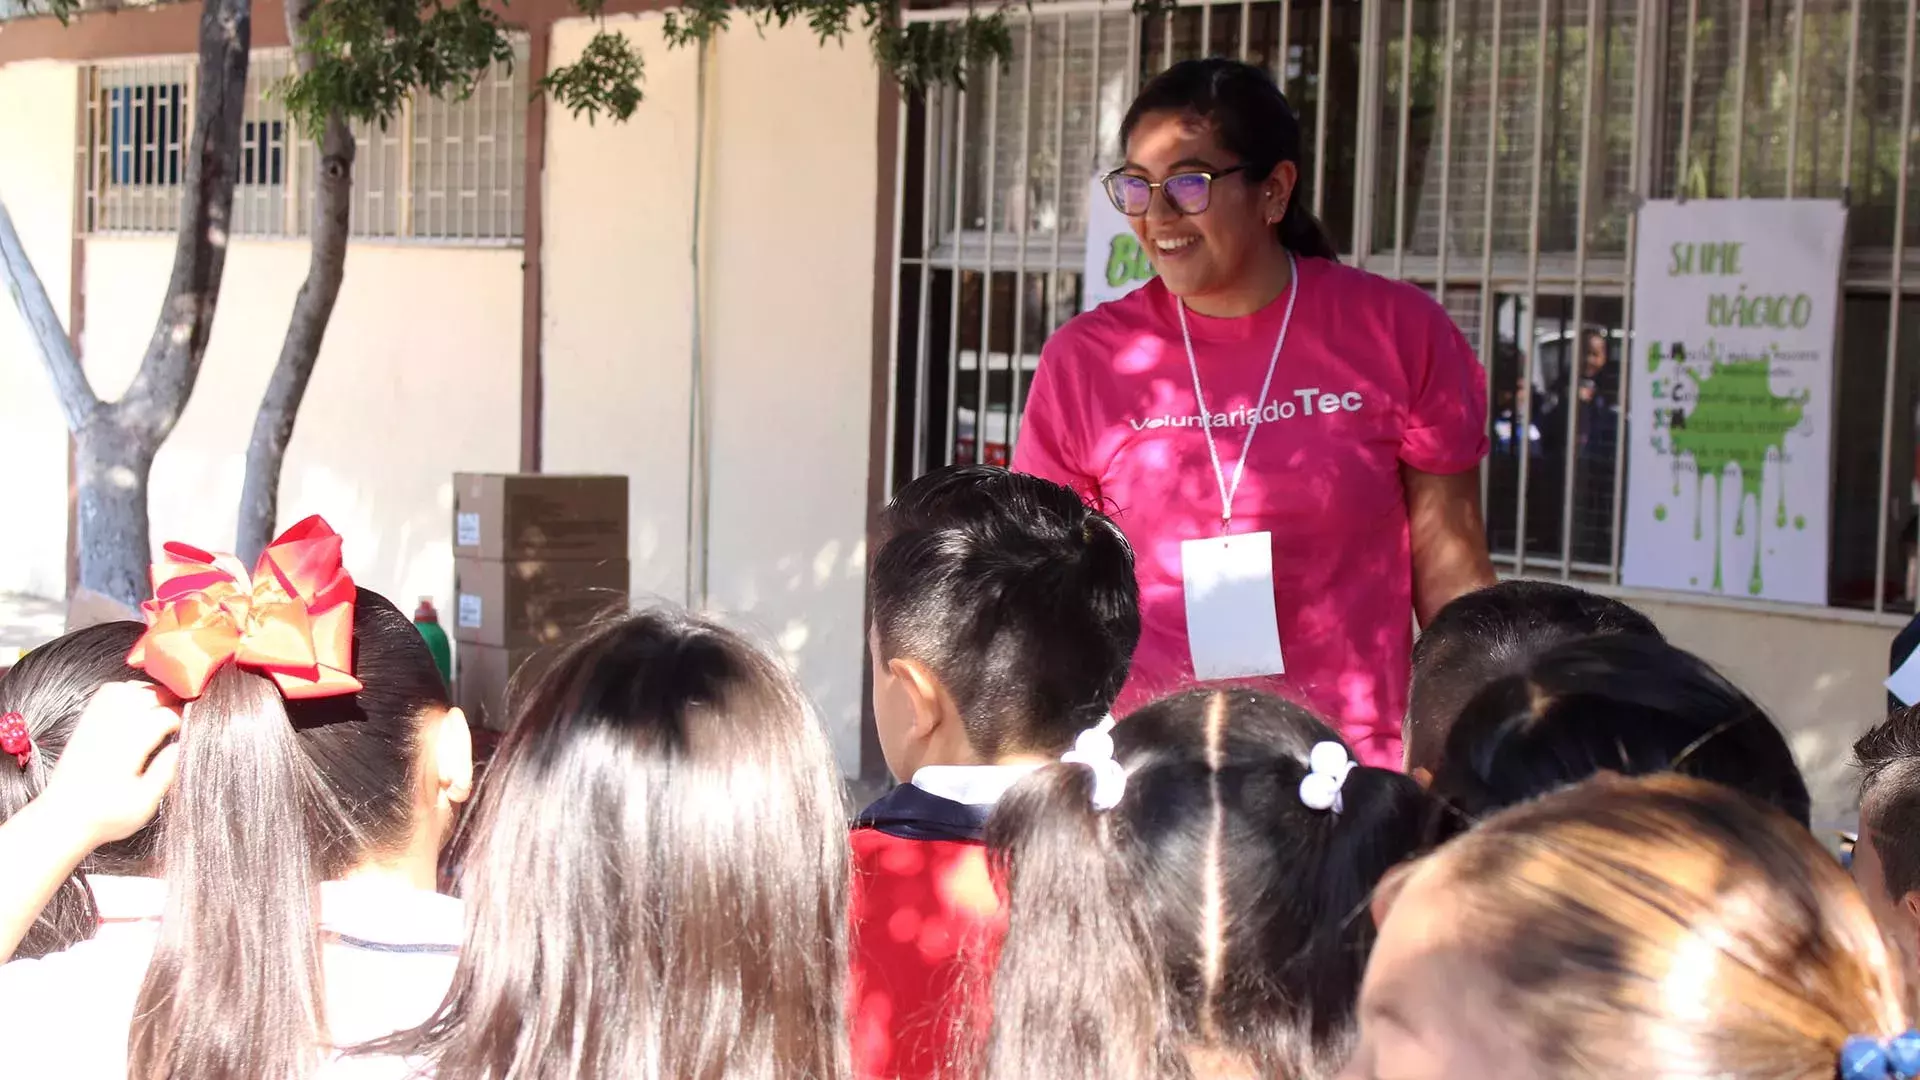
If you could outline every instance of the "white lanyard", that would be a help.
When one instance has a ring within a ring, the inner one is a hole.
[[[1279,357],[1286,340],[1300,285],[1296,262],[1290,250],[1287,254],[1289,265],[1288,297],[1281,325],[1265,377],[1251,411],[1248,432],[1230,484],[1226,479],[1212,431],[1211,414],[1205,400],[1188,324],[1185,302],[1175,297],[1177,311],[1192,375],[1198,408],[1221,498],[1223,530],[1230,522],[1234,498],[1242,480],[1254,437],[1261,420]]]

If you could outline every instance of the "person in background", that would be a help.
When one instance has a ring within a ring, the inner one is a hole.
[[[1417,851],[1428,800],[1402,773],[1356,764],[1334,731],[1293,703],[1247,690],[1191,691],[1133,713],[1115,727],[1092,729],[1061,762],[1037,771],[1008,792],[988,823],[988,843],[1010,896],[1011,916],[993,985],[991,1033],[977,1069],[957,1073],[989,1080],[1161,1080],[1165,1078],[1327,1080],[1351,1051],[1355,1001],[1374,933],[1365,906],[1384,874]]]
[[[67,951],[0,967],[0,1015],[34,1035],[8,1048],[8,1075],[78,1077],[300,1078],[322,1072],[339,1048],[404,1029],[426,1017],[444,992],[460,937],[461,904],[433,892],[436,860],[456,806],[470,794],[471,764],[465,719],[450,704],[428,648],[405,615],[380,595],[357,588],[341,562],[342,540],[319,518],[302,521],[268,548],[251,574],[234,558],[171,543],[154,571],[155,599],[144,606],[149,625],[126,659],[182,705],[177,748],[161,750],[148,773],[178,767],[155,849],[164,877],[148,892],[151,907]],[[154,748],[153,723],[129,725],[136,747]],[[52,811],[38,821],[54,834],[73,827]],[[41,800],[54,800],[64,762]],[[89,841],[130,833],[96,828]]]
[[[1810,796],[1788,743],[1762,708],[1699,658],[1648,636],[1617,634],[1587,638],[1541,654],[1522,672],[1497,679],[1466,704],[1452,729],[1431,787],[1439,805],[1430,840],[1441,841],[1502,809],[1533,799],[1602,771],[1632,776],[1671,771],[1728,785],[1776,808],[1805,827],[1811,818]]]
[[[1852,747],[1860,776],[1860,824],[1858,838],[1853,847],[1852,871],[1871,909],[1908,960],[1910,977],[1920,973],[1920,905],[1920,710],[1906,709],[1896,712],[1862,736]]]
[[[1502,812],[1391,878],[1373,904],[1381,926],[1361,995],[1359,1045],[1341,1080],[1484,1080],[1702,1078],[1724,1080],[1878,1080],[1908,1076],[1920,1053],[1900,964],[1847,875],[1804,827],[1736,791],[1685,776],[1600,777]]]
[[[1522,672],[1540,655],[1556,647],[1593,635],[1628,634],[1659,642],[1663,638],[1652,620],[1624,603],[1560,583],[1520,579],[1504,581],[1461,596],[1442,609],[1423,630],[1413,647],[1411,687],[1404,728],[1406,768],[1425,784],[1437,768],[1451,728],[1465,704],[1489,684],[1502,677]]]
[[[1078,733],[1102,721],[1124,681],[1140,626],[1131,550],[1118,530],[1065,486],[981,465],[936,471],[909,484],[885,511],[870,575],[874,714],[881,746],[892,774],[904,784],[859,813],[851,839],[854,865],[853,1039],[856,1076],[885,1079],[935,1077],[946,1064],[956,1033],[955,1018],[975,1015],[964,994],[987,970],[1003,914],[987,872],[981,838],[987,815],[1005,790],[1030,770],[1065,753]]]
[[[10,819],[46,789],[86,707],[103,687],[116,682],[145,681],[143,674],[126,665],[126,657],[145,629],[141,623],[118,621],[74,631],[29,653],[0,679],[0,822]],[[155,830],[146,825],[129,837],[94,847],[76,872],[61,881],[12,955],[37,958],[92,938],[103,919],[116,920],[142,906],[138,893],[146,887],[142,878],[150,875]]]
[[[1069,321],[1044,347],[1015,450],[1014,468],[1070,486],[1110,513],[1137,553],[1144,630],[1120,712],[1200,682],[1242,684],[1294,697],[1331,721],[1364,762],[1397,769],[1414,621],[1426,622],[1455,596],[1494,581],[1482,525],[1478,468],[1488,449],[1486,383],[1481,364],[1445,310],[1420,288],[1340,265],[1301,181],[1301,124],[1269,73],[1242,62],[1211,58],[1178,63],[1143,87],[1120,126],[1126,161],[1104,180],[1107,197],[1128,217],[1158,276],[1129,295]]]
[[[535,682],[501,745],[474,817],[473,845],[461,877],[469,914],[465,948],[444,999],[422,1025],[366,1049],[443,1078],[615,1080],[724,1077],[728,1080],[840,1080],[849,1069],[844,1018],[848,868],[840,781],[825,734],[792,676],[778,661],[739,635],[701,618],[655,609],[600,624],[570,645]]]

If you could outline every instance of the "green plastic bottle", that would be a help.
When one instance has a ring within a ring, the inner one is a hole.
[[[427,644],[443,680],[451,686],[451,645],[446,633],[440,625],[436,608],[429,597],[422,597],[413,618],[414,624]]]

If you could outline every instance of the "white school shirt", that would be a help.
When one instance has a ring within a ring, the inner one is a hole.
[[[10,1080],[126,1080],[128,1034],[165,907],[165,884],[159,879],[89,875],[102,923],[95,937],[57,954],[0,964],[0,1021],[17,1036],[6,1041],[0,1073]],[[344,1048],[419,1025],[441,1004],[452,977],[463,936],[463,907],[459,900],[384,880],[347,880],[321,885],[321,918],[326,1017],[334,1045]],[[419,1075],[415,1066],[390,1057],[330,1055],[316,1075],[324,1080],[398,1080]]]

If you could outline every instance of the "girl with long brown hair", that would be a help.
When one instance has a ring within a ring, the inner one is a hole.
[[[428,1024],[382,1045],[446,1080],[838,1080],[849,1070],[845,1007],[848,865],[845,810],[827,739],[789,672],[745,639],[706,620],[652,610],[604,624],[573,645],[538,679],[490,767],[461,881],[468,908],[467,944],[447,997]]]
[[[1800,824],[1736,791],[1701,780],[1669,774],[1632,779],[1606,775],[1505,811],[1389,881],[1376,905],[1384,919],[1362,993],[1360,1047],[1341,1080],[1836,1080],[1880,1080],[1913,1076],[1920,1036],[1908,1034],[1912,1013],[1900,969],[1864,901],[1839,865]]]
[[[182,702],[176,774],[161,821],[154,855],[165,877],[149,884],[148,905],[64,953],[0,966],[0,1016],[31,1037],[10,1041],[2,1067],[7,1075],[156,1080],[295,1080],[327,1070],[336,1050],[419,1023],[443,994],[459,941],[460,903],[433,893],[437,855],[472,780],[469,736],[421,637],[389,600],[355,586],[341,564],[341,540],[317,517],[296,526],[270,547],[252,573],[231,557],[173,544],[155,570],[156,597],[144,606],[148,624],[126,659]],[[61,784],[57,768],[45,799]]]

